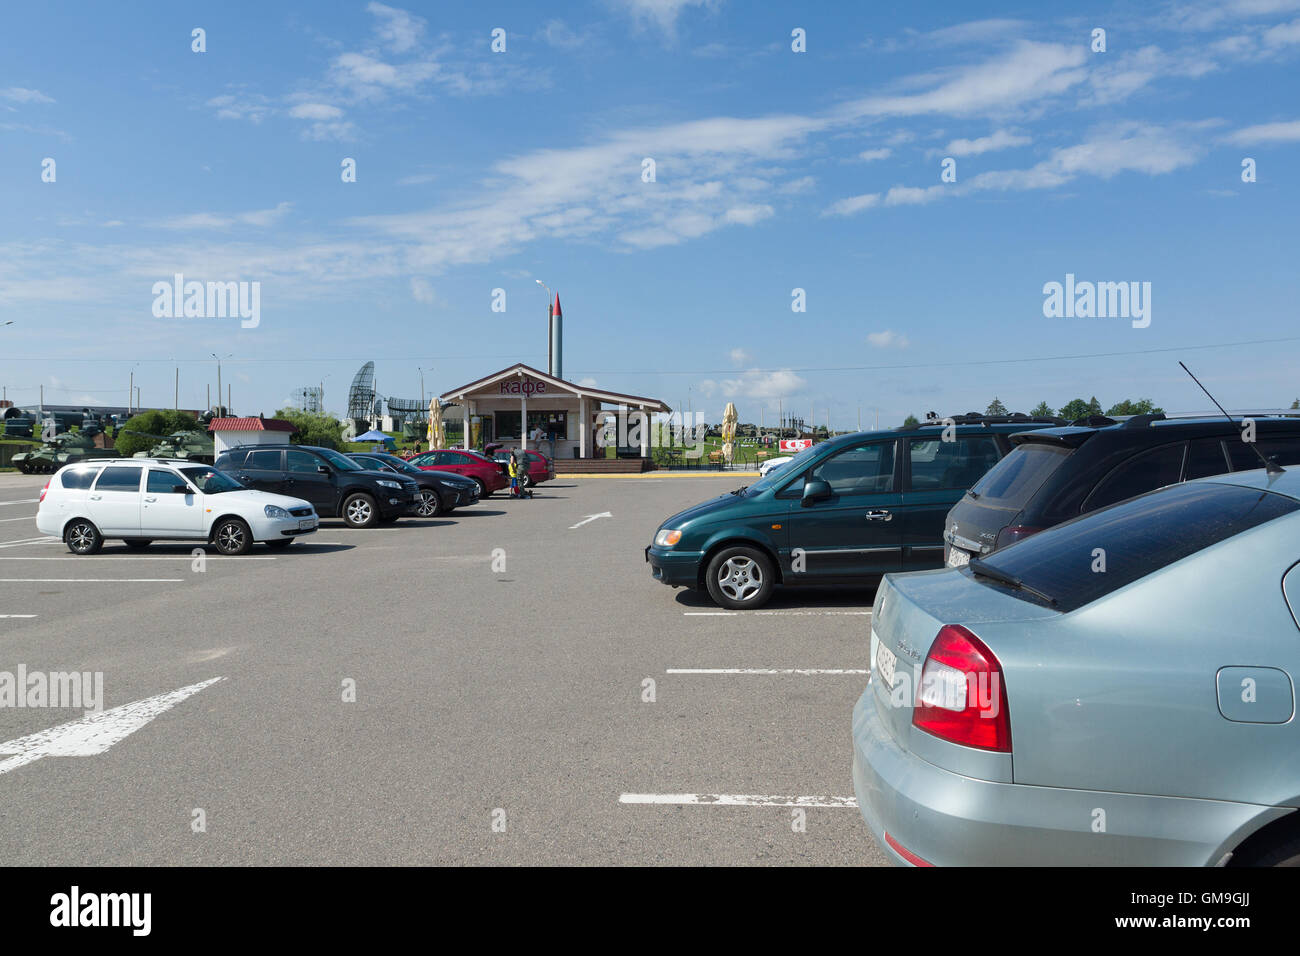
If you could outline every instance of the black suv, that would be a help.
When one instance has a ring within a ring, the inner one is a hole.
[[[367,470],[340,452],[322,447],[300,445],[278,446],[252,445],[233,448],[222,453],[213,464],[216,469],[232,476],[249,488],[300,498],[311,502],[321,517],[341,517],[349,527],[366,528],[380,522],[390,522],[412,511],[418,500],[418,485],[408,477],[392,473]]]
[[[955,567],[1061,522],[1163,486],[1202,477],[1263,468],[1260,454],[1283,465],[1300,464],[1300,418],[1250,416],[1255,428],[1254,450],[1243,438],[1247,425],[1222,418],[1169,419],[1157,414],[1136,416],[1121,423],[1099,415],[1066,427],[1042,429],[1010,436],[1015,449],[982,477],[948,513],[944,535],[946,564]]]
[[[348,456],[362,467],[375,471],[395,472],[416,482],[418,488],[415,514],[424,518],[432,518],[452,512],[458,507],[475,504],[479,499],[479,484],[472,479],[452,472],[421,469],[394,454],[372,453],[349,453]]]

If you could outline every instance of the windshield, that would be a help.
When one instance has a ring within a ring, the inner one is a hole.
[[[203,494],[215,494],[246,489],[238,481],[221,472],[209,467],[191,467],[180,469],[180,473]]]
[[[343,455],[335,451],[327,449],[322,449],[317,453],[340,471],[357,471],[366,470],[355,462]]]
[[[767,475],[748,487],[747,494],[755,494],[766,490],[783,481],[804,469],[815,455],[820,452],[822,446],[814,445],[796,454],[791,460],[773,467]]]
[[[1027,443],[1016,447],[1000,462],[993,467],[971,488],[970,495],[988,504],[1023,508],[1043,484],[1071,454],[1072,449],[1038,443]]]
[[[998,588],[1005,584],[1014,589],[1008,592],[1020,598],[1025,591],[1038,594],[1062,611],[1072,611],[1203,549],[1276,518],[1296,512],[1300,507],[1296,500],[1273,493],[1233,485],[1190,483],[1155,491],[1091,513],[1035,535],[971,563],[973,572],[992,571],[974,579],[985,585]]]

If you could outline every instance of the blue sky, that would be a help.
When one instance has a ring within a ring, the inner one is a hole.
[[[565,377],[694,407],[717,419],[729,399],[748,421],[783,404],[839,427],[899,422],[907,412],[981,410],[995,394],[1014,410],[1096,394],[1104,404],[1145,395],[1174,411],[1208,406],[1176,364],[1183,358],[1229,407],[1277,407],[1300,395],[1296,358],[1300,337],[1295,240],[1300,164],[1300,0],[1093,4],[817,4],[676,0],[388,5],[362,2],[16,5],[5,9],[0,53],[0,323],[0,382],[16,402],[96,403],[124,403],[132,371],[145,404],[171,405],[174,368],[180,367],[182,406],[200,407],[220,353],[239,413],[274,412],[297,387],[324,381],[327,407],[340,412],[352,373],[374,358],[380,393],[405,397],[443,391],[519,360],[546,365],[545,281],[565,306]],[[189,280],[260,282],[261,324],[251,329],[230,318],[155,318],[151,286],[180,272]],[[1043,285],[1069,275],[1096,282],[1150,282],[1151,325],[1137,329],[1125,318],[1045,318]],[[357,182],[341,182],[343,159],[356,159]],[[506,313],[491,311],[493,289],[506,290]],[[791,311],[793,289],[805,289],[807,312]],[[206,53],[191,51],[193,28],[205,30]],[[1243,159],[1255,160],[1257,181],[1242,182]],[[806,53],[791,50],[794,29],[806,31]],[[55,159],[56,181],[42,182],[43,159]],[[644,158],[655,159],[655,182],[642,182]],[[491,50],[495,28],[505,30],[506,52]],[[1105,29],[1105,53],[1092,50],[1096,28]],[[1005,363],[1007,358],[1093,357]],[[940,181],[950,157],[957,181]]]

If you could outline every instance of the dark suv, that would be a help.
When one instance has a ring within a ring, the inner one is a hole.
[[[674,515],[662,523],[645,553],[655,579],[669,585],[705,589],[717,604],[732,609],[756,608],[767,602],[776,584],[855,586],[875,584],[884,573],[942,567],[944,517],[963,493],[1010,450],[1009,435],[1026,429],[1063,424],[1061,419],[1033,419],[1023,415],[992,417],[968,415],[911,427],[841,436],[813,446],[758,481]]]
[[[450,513],[458,507],[475,504],[479,499],[479,484],[472,479],[450,472],[424,470],[395,455],[384,453],[349,453],[348,456],[362,467],[376,471],[395,472],[416,482],[418,488],[415,514],[423,518],[433,518]]]
[[[1099,416],[1067,427],[1043,429],[1011,436],[1016,448],[977,482],[948,514],[944,534],[946,563],[953,567],[1077,516],[1166,485],[1192,479],[1264,467],[1261,458],[1243,438],[1245,425],[1222,418],[1170,419],[1158,414],[1136,416],[1121,423]],[[1266,458],[1275,457],[1280,465],[1300,464],[1300,418],[1254,417],[1255,447]]]
[[[327,448],[301,445],[275,446],[257,445],[232,448],[222,453],[213,464],[215,468],[235,478],[247,487],[311,501],[320,517],[341,517],[349,527],[366,528],[380,522],[390,522],[412,511],[418,499],[418,485],[410,479],[395,473],[366,470],[342,453]]]

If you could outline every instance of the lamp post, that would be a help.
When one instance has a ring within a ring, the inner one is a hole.
[[[546,284],[539,279],[535,279],[536,283],[545,290],[548,296],[548,320],[547,324],[548,334],[548,354],[547,371],[549,375],[554,369],[554,352],[555,344],[553,340],[553,311],[554,293]]]
[[[233,357],[233,353],[224,356],[220,356],[215,353],[209,353],[217,362],[218,387],[217,392],[219,404],[222,398],[222,392],[221,363],[223,359]],[[225,414],[229,413],[228,406]]]

